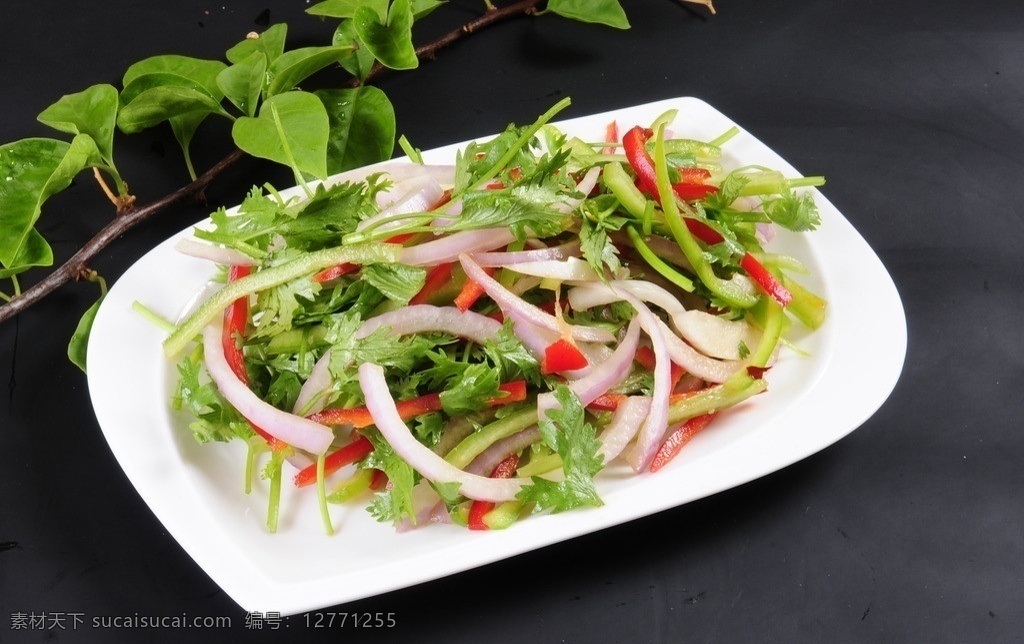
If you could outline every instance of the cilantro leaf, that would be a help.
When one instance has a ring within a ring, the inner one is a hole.
[[[363,267],[361,273],[362,279],[376,288],[389,299],[404,305],[422,289],[426,279],[426,269],[402,264],[371,264]]]
[[[511,321],[506,319],[500,331],[483,345],[483,349],[489,359],[500,371],[500,381],[505,382],[520,379],[524,379],[533,384],[539,384],[543,381],[539,362],[526,348],[514,333]]]
[[[203,443],[211,441],[227,442],[235,438],[247,439],[255,434],[248,422],[221,395],[215,384],[201,379],[202,361],[193,355],[184,357],[177,365],[179,380],[171,401],[173,409],[183,409],[189,412],[196,420],[190,423],[189,428],[198,442]]]
[[[440,401],[445,412],[452,416],[464,415],[482,409],[487,406],[487,401],[499,395],[499,371],[483,363],[475,363],[468,366],[459,377],[452,380],[444,391],[440,395]]]
[[[603,457],[597,453],[600,443],[597,439],[595,427],[585,421],[583,407],[578,397],[564,385],[559,385],[553,393],[561,408],[547,411],[548,419],[539,422],[543,442],[560,456],[563,464],[564,480],[554,481],[534,476],[532,485],[524,487],[516,497],[522,500],[536,503],[538,510],[550,509],[552,514],[584,506],[603,506],[592,478],[603,468]]]
[[[788,188],[779,197],[763,202],[763,211],[773,222],[790,230],[799,232],[815,230],[820,223],[820,217],[815,201],[810,193],[805,193],[798,195]]]
[[[417,474],[409,464],[395,453],[390,444],[376,431],[369,431],[364,434],[374,446],[374,451],[370,453],[362,463],[362,467],[378,469],[388,475],[389,489],[385,492],[378,494],[368,510],[374,518],[381,522],[391,521],[396,524],[404,518],[415,520],[415,510],[413,500],[413,489],[416,483]]]

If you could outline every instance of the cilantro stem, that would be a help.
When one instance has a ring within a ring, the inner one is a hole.
[[[176,327],[173,323],[167,320],[147,307],[139,301],[135,301],[131,304],[133,309],[147,320],[166,332],[170,333],[174,331]]]
[[[465,190],[479,189],[502,170],[536,134],[540,129],[560,112],[571,104],[570,98],[566,97],[558,102],[544,113],[531,125],[522,132],[515,142],[498,161]],[[453,195],[452,200],[456,199],[457,195]]]
[[[720,148],[728,141],[741,132],[738,126],[733,126],[714,139],[708,142],[709,145],[712,145]]]
[[[278,527],[280,503],[281,487],[283,472],[282,466],[284,458],[283,452],[278,451],[272,453],[270,466],[270,484],[267,523],[268,530],[272,533],[276,533]]]
[[[401,246],[396,244],[365,244],[328,248],[304,254],[286,263],[267,268],[227,284],[207,300],[164,341],[164,350],[167,357],[175,356],[212,320],[232,302],[241,297],[246,297],[260,291],[277,286],[328,267],[344,263],[364,264],[379,262],[396,263]]]
[[[317,491],[321,515],[327,535],[334,535],[334,530],[327,502],[325,482],[325,454],[319,454],[317,460],[316,466],[317,484]]]

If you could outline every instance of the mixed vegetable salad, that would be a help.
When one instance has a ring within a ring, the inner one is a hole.
[[[408,162],[392,162],[327,183],[302,186],[303,196],[286,198],[270,187],[255,188],[236,211],[219,210],[179,244],[179,250],[217,262],[221,286],[171,330],[164,347],[180,374],[172,404],[194,416],[189,428],[200,442],[242,440],[249,448],[244,482],[248,492],[259,474],[269,487],[268,528],[276,531],[282,485],[314,488],[328,533],[332,503],[364,503],[376,519],[406,529],[434,522],[455,523],[476,530],[505,528],[528,514],[602,504],[594,478],[617,459],[644,477],[667,465],[691,438],[732,407],[763,393],[791,324],[815,329],[823,323],[827,303],[791,276],[806,271],[798,259],[764,250],[778,226],[795,231],[813,231],[820,219],[808,187],[823,184],[821,177],[787,177],[767,167],[723,168],[723,151],[736,127],[707,142],[675,136],[671,111],[648,123],[610,123],[590,141],[567,135],[549,123],[564,101],[527,126],[511,126],[492,140],[468,144],[449,165],[426,165],[411,147]]]

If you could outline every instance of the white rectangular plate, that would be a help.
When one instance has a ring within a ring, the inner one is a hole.
[[[604,507],[531,517],[504,531],[475,532],[451,525],[433,525],[401,534],[373,520],[361,505],[331,507],[336,535],[325,535],[313,492],[294,490],[286,474],[279,532],[269,535],[265,527],[266,492],[260,480],[250,496],[243,493],[244,446],[237,444],[198,445],[187,428],[187,419],[173,412],[168,403],[177,375],[162,353],[163,332],[131,310],[136,299],[170,320],[177,317],[214,274],[212,264],[177,253],[172,245],[185,231],[150,251],[117,281],[97,314],[88,349],[89,387],[97,419],[118,462],[149,507],[194,560],[245,610],[293,614],[351,601],[442,577],[680,505],[744,483],[787,466],[830,445],[858,427],[877,410],[891,392],[901,372],[906,348],[906,323],[899,295],[883,264],[849,222],[815,190],[823,223],[816,232],[800,235],[780,231],[769,250],[797,255],[814,272],[805,282],[829,300],[829,314],[824,327],[797,341],[809,358],[788,351],[768,375],[769,391],[723,416],[689,444],[676,460],[658,473],[635,476],[616,466],[598,476]],[[710,140],[735,124],[698,98],[678,98],[561,122],[562,130],[593,142],[603,140],[606,125],[615,119],[623,131],[634,125],[646,125],[669,108],[680,110],[673,130],[677,135]],[[758,163],[798,177],[792,166],[744,130],[725,145],[727,167]],[[425,153],[426,162],[451,163],[461,143]]]

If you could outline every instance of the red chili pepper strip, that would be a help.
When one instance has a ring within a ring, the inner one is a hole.
[[[650,467],[652,473],[657,471],[669,462],[681,451],[682,447],[709,424],[712,419],[716,416],[717,412],[713,412],[694,417],[688,420],[671,434],[664,442],[656,453]]]
[[[711,177],[710,171],[704,168],[694,167],[684,167],[677,169],[681,177],[680,181],[672,185],[675,194],[682,199],[690,201],[704,199],[710,194],[717,192],[718,188],[705,182]]]
[[[545,354],[541,364],[542,373],[549,374],[580,369],[585,367],[589,364],[585,355],[573,344],[564,338],[559,338],[545,349]]]
[[[467,525],[470,530],[488,530],[489,528],[484,520],[485,515],[495,508],[496,504],[492,502],[475,500],[471,505],[468,517],[468,521]],[[518,454],[511,454],[499,463],[490,474],[490,478],[511,478],[518,467],[519,462],[519,458]]]
[[[699,240],[710,245],[721,243],[725,239],[722,235],[708,224],[700,220],[688,217],[684,217],[684,221],[690,233]]]
[[[587,409],[594,411],[615,411],[621,403],[628,397],[624,394],[610,393],[606,393],[599,396],[587,405]]]
[[[372,416],[366,406],[348,409],[338,408],[331,408],[309,415],[309,419],[325,425],[351,425],[355,428],[362,428],[374,424]],[[442,410],[439,393],[431,393],[419,397],[397,402],[396,407],[401,418],[405,420],[418,416]],[[524,380],[518,380],[500,385],[498,389],[507,395],[492,398],[487,401],[488,406],[496,406],[526,400],[526,384]]]
[[[655,356],[653,351],[650,347],[644,346],[640,346],[636,352],[635,359],[640,365],[649,371],[654,371],[655,365]],[[674,390],[679,381],[686,372],[684,368],[673,362],[670,370],[671,386],[670,391]]]
[[[454,302],[455,306],[463,313],[469,310],[475,303],[485,292],[484,288],[478,283],[472,279],[468,279],[459,294],[455,297]],[[489,267],[483,269],[490,277],[497,271],[495,267]]]
[[[425,279],[424,285],[418,293],[410,299],[409,304],[412,305],[424,304],[428,303],[435,293],[450,282],[452,276],[453,262],[442,263],[437,265],[429,271]]]
[[[605,141],[608,143],[619,143],[619,133],[617,121],[611,121],[606,127]],[[603,149],[603,153],[611,154],[615,152],[615,146],[608,146]]]
[[[344,466],[360,460],[369,455],[374,449],[372,444],[366,437],[360,436],[352,442],[326,456],[324,460],[324,474],[328,475],[337,471]],[[317,479],[317,468],[315,463],[299,471],[294,478],[294,482],[297,487],[304,487],[315,483]]]
[[[312,281],[319,283],[327,282],[338,278],[344,275],[355,271],[359,269],[359,265],[350,263],[343,263],[325,269],[317,273],[312,277]]]
[[[222,344],[226,360],[234,374],[244,383],[248,386],[249,380],[244,361],[244,355],[238,341],[244,334],[248,321],[249,312],[247,298],[239,298],[225,309],[224,314],[222,336]],[[255,432],[266,441],[269,447],[275,452],[280,451],[288,447],[287,443],[283,442],[259,427],[250,423]],[[252,273],[252,267],[246,266],[232,265],[228,272],[228,282],[234,281],[247,276]]]
[[[378,491],[384,489],[389,481],[387,475],[383,470],[375,469],[369,486],[371,490]]]
[[[639,126],[635,126],[622,137],[623,148],[628,161],[636,174],[639,188],[651,196],[660,203],[660,194],[657,187],[656,171],[653,160],[646,150],[645,145],[653,134],[653,130]]]
[[[248,321],[248,303],[247,298],[240,297],[227,307],[224,312],[222,339],[223,348],[227,362],[236,376],[247,385],[249,381],[244,362],[244,355],[237,341],[244,335]],[[247,276],[251,273],[251,266],[244,266],[233,265],[229,268],[228,281],[232,282]]]
[[[785,307],[792,299],[792,295],[788,289],[757,260],[757,259],[747,251],[739,264],[752,280],[756,283],[770,296],[778,302],[781,306]]]

